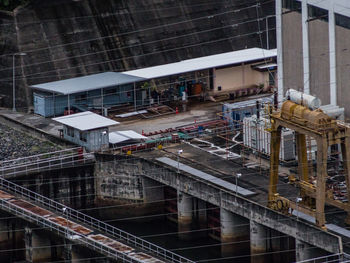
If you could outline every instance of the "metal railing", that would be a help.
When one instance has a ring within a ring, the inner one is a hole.
[[[319,257],[305,260],[299,261],[295,262],[297,263],[315,263],[338,262],[345,263],[350,262],[350,255],[349,255],[345,253],[341,253],[337,254],[335,254]]]
[[[22,218],[27,219],[36,224],[43,227],[48,228],[55,231],[59,234],[69,238],[77,234],[73,231],[57,224],[45,218],[30,212],[22,208],[17,207],[6,200],[0,199],[0,206],[2,209]],[[103,244],[97,242],[91,239],[89,239],[80,234],[79,239],[75,239],[75,241],[98,252],[106,255],[115,259],[120,260],[127,263],[139,263],[141,262],[131,257],[125,253],[115,250]]]
[[[37,155],[6,161],[0,163],[0,176],[8,176],[23,175],[50,170],[68,168],[72,167],[81,166],[95,161],[94,154],[90,153],[84,153],[81,148],[75,148],[67,150]]]
[[[0,177],[0,188],[34,202],[50,209],[50,210],[62,215],[65,209],[64,217],[69,219],[76,220],[101,232],[107,234],[113,238],[121,240],[134,247],[143,250],[161,258],[177,263],[193,263],[195,262],[156,245],[138,237],[99,220],[68,207],[60,203],[18,185]]]

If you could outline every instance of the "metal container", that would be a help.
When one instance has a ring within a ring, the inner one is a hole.
[[[318,98],[311,95],[309,95],[293,89],[289,89],[286,93],[286,98],[297,104],[302,105],[311,109],[312,110],[318,109],[321,105],[321,100]]]

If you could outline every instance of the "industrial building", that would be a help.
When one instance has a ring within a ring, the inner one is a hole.
[[[278,57],[278,80],[279,102],[281,102],[286,90],[290,88],[302,91],[307,94],[314,95],[321,99],[323,106],[328,104],[345,108],[345,117],[349,118],[350,110],[350,99],[348,95],[348,85],[350,78],[348,71],[350,60],[349,39],[350,41],[350,2],[346,0],[329,0],[325,1],[311,0],[276,0],[276,13]]]
[[[108,72],[81,77],[34,85],[30,86],[34,91],[34,113],[46,117],[57,116],[78,111],[95,110],[107,115],[108,110],[114,107],[124,107],[129,106],[133,109],[150,106],[154,103],[159,104],[180,99],[184,91],[190,96],[213,96],[224,93],[231,93],[235,96],[247,95],[268,88],[273,82],[276,69],[276,50],[266,50],[258,48],[252,48],[193,59],[152,67],[118,73],[114,72]],[[175,81],[169,83],[169,79]],[[156,84],[157,80],[160,84]]]

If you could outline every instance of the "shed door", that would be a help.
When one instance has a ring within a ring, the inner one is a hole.
[[[37,114],[41,115],[46,117],[45,106],[45,99],[42,97],[38,96],[34,94],[34,113]]]

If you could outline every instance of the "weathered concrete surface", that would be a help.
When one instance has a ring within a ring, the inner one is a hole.
[[[3,54],[10,54],[17,51],[28,53],[23,57],[16,57],[16,72],[18,87],[17,107],[26,107],[32,104],[32,98],[27,86],[33,84],[46,82],[105,71],[119,71],[179,61],[185,59],[257,46],[261,46],[257,21],[235,26],[231,25],[258,18],[255,5],[256,1],[199,1],[175,1],[169,0],[163,1],[151,0],[133,1],[65,0],[56,1],[36,0],[27,6],[18,8],[12,13],[0,12],[0,39],[4,40],[0,45]],[[11,79],[12,73],[12,56],[0,57],[0,64],[4,67],[0,72],[2,83],[0,93],[6,95],[6,106],[11,105],[12,93]],[[274,14],[274,1],[260,0],[259,17]],[[269,19],[270,47],[275,48],[274,19]],[[261,34],[263,46],[266,42],[265,31]],[[265,22],[260,22],[261,30],[265,30]],[[254,6],[247,10],[246,6]],[[240,10],[236,12],[228,12],[232,10]]]
[[[95,154],[96,158],[96,163],[94,172],[96,192],[95,204],[98,206],[112,206],[106,211],[99,209],[100,216],[104,218],[115,218],[115,214],[112,212],[115,210],[117,215],[121,216],[138,215],[142,215],[156,213],[162,213],[164,206],[164,190],[162,185],[156,180],[152,180],[148,178],[144,179],[142,175],[142,168],[140,162],[132,158],[127,158],[106,154]],[[156,174],[156,169],[148,172]]]

